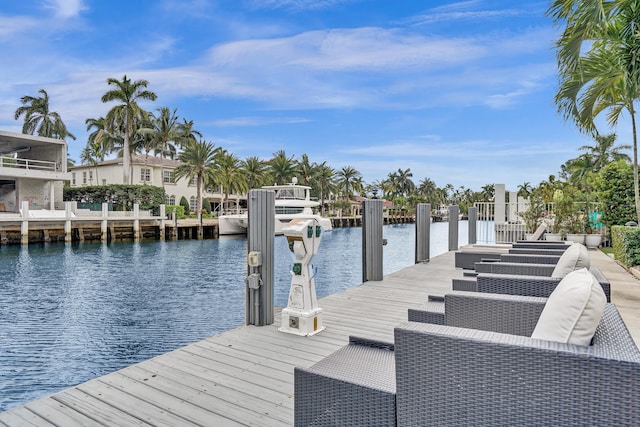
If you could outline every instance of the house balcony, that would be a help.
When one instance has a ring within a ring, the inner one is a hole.
[[[5,179],[20,178],[42,179],[59,181],[71,179],[71,174],[66,172],[54,161],[49,161],[25,158],[15,158],[11,156],[0,156],[0,177]]]

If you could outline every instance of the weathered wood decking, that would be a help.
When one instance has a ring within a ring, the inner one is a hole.
[[[394,326],[407,318],[407,308],[421,306],[429,294],[440,295],[451,289],[451,278],[462,276],[462,270],[454,270],[454,256],[451,252],[434,258],[428,264],[419,264],[389,275],[379,282],[369,282],[341,293],[321,299],[319,304],[324,310],[325,331],[313,337],[299,337],[278,332],[279,312],[275,324],[263,327],[246,326],[237,328],[55,394],[0,413],[0,425],[14,426],[31,425],[85,426],[90,425],[164,425],[169,426],[192,425],[213,426],[238,425],[280,426],[293,424],[293,366],[309,366],[346,344],[350,334],[392,342]],[[600,251],[591,251],[593,264],[599,267],[612,282],[612,301],[618,304],[636,342],[640,344],[640,282]]]

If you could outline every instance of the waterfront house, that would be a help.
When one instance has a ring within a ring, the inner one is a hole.
[[[190,181],[186,178],[175,179],[175,169],[180,165],[179,161],[151,156],[133,155],[131,165],[132,185],[152,185],[160,187],[164,186],[167,205],[178,205],[183,195],[189,202],[191,212],[196,210],[197,189],[195,179]],[[122,184],[123,176],[123,158],[118,158],[99,162],[95,165],[84,164],[70,167],[71,176],[70,181],[71,187],[77,187],[99,185]],[[203,190],[203,197],[209,200],[214,211],[218,211],[224,197],[221,186],[213,191]],[[229,194],[229,203],[235,205],[241,197],[236,194]]]
[[[63,183],[72,177],[67,170],[66,158],[67,154],[67,141],[37,136],[0,131],[0,212],[19,212],[23,202],[29,202],[29,210],[35,210],[63,208]]]

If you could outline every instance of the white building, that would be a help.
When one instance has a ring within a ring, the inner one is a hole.
[[[185,178],[176,180],[174,172],[181,162],[169,159],[163,159],[154,156],[134,155],[132,159],[132,185],[152,185],[160,187],[164,186],[167,205],[178,205],[183,195],[189,202],[191,212],[195,211],[197,193],[195,179],[190,182]],[[88,165],[73,166],[69,168],[71,174],[70,183],[72,187],[99,185],[122,184],[123,180],[123,158],[118,158],[98,163],[96,166]],[[203,197],[209,200],[215,212],[225,197],[221,187],[215,192],[203,191]],[[239,197],[235,194],[229,194],[229,203],[237,203]]]
[[[63,207],[63,183],[71,178],[71,174],[67,172],[67,141],[37,136],[0,131],[0,212],[18,212],[23,202],[29,201],[29,209],[36,210],[46,209],[51,210]]]

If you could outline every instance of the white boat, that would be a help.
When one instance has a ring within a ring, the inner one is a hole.
[[[332,230],[332,225],[331,220],[314,213],[312,209],[321,206],[319,202],[310,199],[310,193],[311,187],[297,184],[297,180],[294,178],[292,183],[284,185],[265,186],[261,188],[275,191],[275,224],[274,231],[277,236],[283,234],[283,229],[292,219],[314,219],[326,230]],[[232,214],[224,214],[219,217],[219,235],[247,234],[248,216],[247,212]]]

